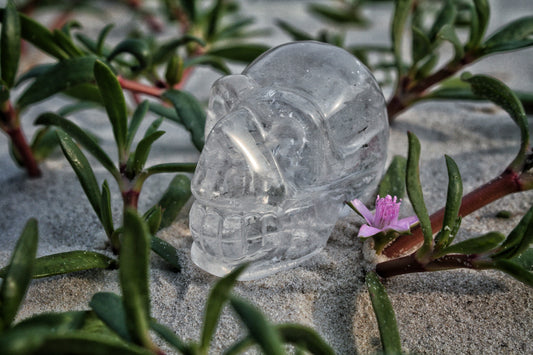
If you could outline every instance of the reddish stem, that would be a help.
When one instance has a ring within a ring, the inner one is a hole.
[[[459,212],[459,216],[463,217],[498,199],[512,193],[518,192],[523,190],[522,186],[519,180],[519,174],[508,169],[496,178],[476,189],[463,197]],[[390,258],[396,258],[410,252],[417,247],[422,244],[424,238],[419,225],[412,230],[412,235],[405,235],[401,236],[397,239],[383,251],[384,255]],[[433,234],[442,228],[444,213],[444,207],[430,216]]]
[[[129,90],[135,93],[143,94],[155,97],[160,98],[160,97],[164,91],[164,89],[154,87],[139,83],[138,82],[126,79],[121,76],[117,76],[119,83],[123,89]]]
[[[3,106],[0,115],[1,127],[6,133],[10,137],[13,147],[27,171],[28,175],[33,178],[42,176],[38,165],[31,148],[27,141],[25,136],[23,133],[19,123],[18,115],[9,101],[7,101]]]
[[[126,208],[130,207],[136,210],[137,210],[138,204],[139,195],[140,195],[139,191],[131,190],[126,191],[122,192],[122,195],[124,203],[124,207]]]

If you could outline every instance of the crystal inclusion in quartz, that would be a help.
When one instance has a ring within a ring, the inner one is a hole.
[[[315,42],[294,42],[271,49],[248,66],[241,75],[229,75],[218,80],[212,87],[205,130],[206,143],[200,157],[192,183],[192,190],[195,200],[190,212],[190,228],[194,240],[191,252],[193,262],[201,268],[217,276],[223,276],[242,263],[250,263],[240,280],[257,279],[297,265],[320,251],[325,245],[343,207],[343,201],[356,197],[366,201],[374,191],[383,169],[387,153],[388,125],[384,97],[375,79],[366,67],[347,51],[331,45]]]

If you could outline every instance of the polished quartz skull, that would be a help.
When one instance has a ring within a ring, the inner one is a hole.
[[[343,201],[356,197],[360,199],[369,198],[381,175],[386,157],[388,134],[388,124],[383,96],[377,83],[368,69],[351,54],[335,46],[314,42],[294,42],[271,49],[247,67],[241,75],[229,75],[218,80],[212,87],[205,130],[206,140],[192,183],[192,190],[195,200],[190,213],[190,228],[194,240],[191,253],[194,264],[215,275],[222,276],[244,262],[252,263],[241,279],[256,279],[295,266],[320,251],[325,245],[343,207]]]

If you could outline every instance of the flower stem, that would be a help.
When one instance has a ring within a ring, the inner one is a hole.
[[[463,217],[475,211],[488,204],[509,194],[522,191],[523,187],[519,180],[520,176],[518,173],[507,169],[501,175],[471,192],[462,198],[461,206],[458,215]],[[388,246],[382,253],[389,258],[396,258],[412,251],[423,242],[423,235],[420,226],[416,226],[412,231],[412,235],[405,235],[401,236]],[[430,218],[433,234],[441,229],[444,215],[444,207],[430,216]]]
[[[140,192],[135,190],[130,190],[122,192],[122,194],[124,205],[124,209],[129,208],[127,207],[137,210],[138,206],[138,203]]]

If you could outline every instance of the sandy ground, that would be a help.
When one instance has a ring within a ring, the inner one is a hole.
[[[398,276],[384,282],[396,312],[404,351],[411,353],[442,354],[533,354],[533,290],[497,272],[475,272],[466,270]],[[379,350],[379,336],[364,281],[364,272],[373,266],[364,256],[362,243],[355,238],[361,220],[352,213],[339,221],[325,249],[316,256],[295,269],[256,281],[239,283],[234,291],[257,305],[275,323],[296,322],[314,327],[339,354],[372,353]],[[465,193],[496,176],[515,155],[518,147],[518,129],[504,112],[487,104],[439,102],[420,105],[401,115],[391,130],[389,153],[406,155],[406,131],[410,130],[418,136],[422,143],[421,178],[429,211],[440,208],[446,193],[446,178],[443,154],[448,154],[456,160],[462,173]],[[38,218],[40,233],[39,256],[63,251],[80,249],[107,252],[104,233],[69,165],[59,152],[42,165],[43,178],[31,180],[11,162],[5,139],[0,149],[0,264],[5,264],[27,219],[33,217]],[[184,270],[177,274],[156,256],[152,258],[151,284],[153,316],[176,331],[184,339],[198,339],[205,301],[209,290],[216,279],[191,264],[189,253],[191,242],[186,213],[158,235],[178,248]],[[119,292],[117,271],[89,271],[33,281],[18,319],[42,312],[87,309],[91,296],[98,291]],[[458,238],[462,240],[491,230],[510,231],[533,202],[532,192],[507,197],[488,206],[464,219]],[[487,73],[501,78],[514,88],[531,90],[533,80],[532,49],[508,55],[491,57],[471,68],[473,73]],[[163,123],[167,133],[154,148],[149,162],[193,161],[198,155],[189,145],[186,132],[171,123]],[[304,3],[270,2],[253,2],[246,6],[255,15],[268,14],[259,19],[262,24],[271,23],[273,6],[296,24],[312,30],[316,26],[302,15]],[[103,112],[88,112],[75,116],[76,121],[101,137],[103,146],[114,155],[108,124]],[[243,331],[231,313],[225,311],[214,340],[212,353],[216,354],[239,337]],[[503,1],[493,1],[492,29],[533,9],[528,1],[514,1],[515,7]],[[143,211],[157,201],[172,176],[160,175],[148,180],[141,196],[140,210]],[[367,13],[383,23],[374,26],[367,35],[352,33],[354,40],[386,42],[386,7],[379,6]],[[199,71],[188,88],[204,98],[215,75],[206,71]],[[65,102],[56,100],[34,108],[24,115],[24,124],[30,133],[33,129],[31,122],[40,112],[55,109]],[[111,183],[116,224],[120,221],[120,198],[116,185]],[[98,165],[92,161],[100,182],[111,177]],[[270,40],[271,44],[283,43],[288,39],[277,32]],[[500,210],[511,211],[511,219],[499,219],[494,216]]]

